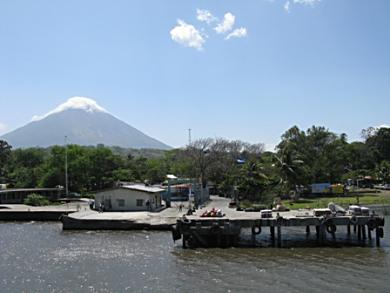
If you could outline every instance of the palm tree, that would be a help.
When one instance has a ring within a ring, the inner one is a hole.
[[[303,160],[299,159],[298,155],[288,151],[286,149],[282,149],[279,153],[279,155],[274,155],[275,162],[274,166],[278,167],[279,173],[281,178],[279,183],[281,187],[279,191],[279,196],[284,191],[289,191],[301,182],[301,178],[299,178],[299,170],[303,163]]]

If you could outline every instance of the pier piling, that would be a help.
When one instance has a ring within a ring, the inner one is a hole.
[[[319,228],[320,234],[320,242],[323,243],[325,242],[327,237],[326,234],[327,233],[326,230],[326,226],[323,224],[321,224]]]
[[[273,243],[274,245],[275,239],[275,228],[274,226],[270,226],[270,234],[271,240]]]
[[[282,241],[281,236],[282,238],[281,233],[281,227],[279,224],[277,227],[277,246],[280,247],[281,247]]]
[[[379,232],[380,230],[379,229],[381,228],[377,227],[376,230],[376,246],[379,247],[380,247],[380,232]]]
[[[357,229],[358,231],[358,240],[361,241],[362,237],[362,232],[361,225],[358,225]]]

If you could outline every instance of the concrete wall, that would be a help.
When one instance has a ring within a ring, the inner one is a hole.
[[[12,211],[6,210],[8,211],[0,211],[0,221],[60,221],[60,218],[64,215],[66,215],[70,213],[76,212],[76,210],[72,211]]]
[[[61,196],[61,195],[64,191],[61,189],[42,189],[36,188],[38,189],[9,189],[1,190],[0,193],[0,204],[23,204],[24,200],[26,199],[28,195],[33,194],[38,194],[44,196],[50,200],[53,201],[58,200]]]
[[[98,210],[100,203],[104,203],[104,207],[105,211],[146,211],[150,210],[152,211],[161,208],[161,193],[150,193],[127,189],[123,188],[118,189],[110,190],[96,193],[95,198],[95,206]],[[137,206],[137,200],[142,200],[142,206]],[[146,204],[147,200],[150,204],[150,208]],[[123,206],[120,204],[123,203]]]

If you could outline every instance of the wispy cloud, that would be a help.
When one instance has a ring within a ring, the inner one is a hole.
[[[194,48],[198,50],[202,50],[203,49],[203,45],[205,42],[205,40],[200,31],[197,30],[193,25],[189,24],[188,24],[182,20],[178,20],[177,23],[178,23],[170,32],[170,33],[172,40],[186,47],[189,47]]]
[[[5,133],[8,129],[8,127],[5,123],[1,123],[0,121],[0,134],[1,134]]]
[[[293,0],[293,2],[297,4],[308,5],[312,6],[313,5],[319,2],[321,2],[321,0]]]
[[[217,33],[219,34],[223,34],[228,32],[231,31],[234,25],[235,21],[235,17],[232,13],[228,12],[224,15],[224,16],[223,20],[214,28]]]
[[[288,2],[285,2],[284,6],[283,6],[285,11],[289,13],[290,13],[290,1],[286,1]]]
[[[202,22],[207,22],[205,23],[209,24],[218,20],[218,18],[213,15],[210,11],[203,9],[197,9],[197,19]]]
[[[243,27],[235,29],[233,32],[232,32],[228,34],[225,38],[225,40],[229,40],[231,38],[239,38],[246,37],[247,35],[247,29]]]
[[[84,97],[71,97],[64,103],[58,106],[54,109],[43,115],[37,115],[33,116],[31,120],[34,121],[42,120],[50,115],[61,112],[66,110],[73,109],[83,110],[91,113],[94,112],[108,112],[108,111],[99,105],[98,105],[96,101],[90,98]]]
[[[312,7],[316,4],[322,1],[320,0],[288,0],[284,3],[283,7],[286,12],[289,13],[291,12],[291,5],[297,5],[308,6],[312,6]]]

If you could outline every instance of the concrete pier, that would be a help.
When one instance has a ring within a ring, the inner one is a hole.
[[[217,218],[206,218],[184,217],[178,220],[174,229],[173,234],[174,240],[183,239],[183,247],[208,247],[213,246],[218,247],[235,246],[230,240],[232,237],[239,238],[241,233],[242,229],[251,228],[251,242],[254,244],[258,235],[263,231],[265,227],[269,227],[271,242],[275,239],[274,231],[277,230],[276,244],[277,248],[282,246],[282,231],[283,227],[305,227],[316,226],[318,244],[326,244],[328,233],[334,242],[336,239],[336,233],[337,227],[347,227],[351,221],[351,216],[342,216],[340,217],[325,218],[319,217],[291,218],[249,219]],[[376,230],[376,242],[379,247],[380,240],[383,236],[384,219],[377,216],[359,216],[353,218],[352,221],[358,220],[358,240],[363,242],[366,238],[366,226],[368,231]]]
[[[79,203],[72,203],[70,204],[66,204],[46,206],[35,207],[21,204],[3,205],[0,206],[0,221],[60,221],[61,216],[76,212],[87,207],[87,204]]]
[[[281,247],[283,243],[283,232],[288,237],[288,229],[282,229],[285,227],[302,227],[302,234],[305,235],[307,240],[310,236],[310,228],[315,227],[317,243],[323,245],[330,242],[334,243],[338,240],[337,235],[346,231],[347,238],[350,238],[351,224],[357,232],[355,238],[362,243],[366,240],[368,234],[370,240],[371,231],[376,231],[376,244],[380,246],[380,239],[383,235],[384,218],[375,215],[365,216],[339,216],[317,217],[313,216],[311,211],[305,210],[274,213],[272,218],[260,219],[260,212],[241,212],[231,209],[226,208],[226,204],[225,199],[214,198],[214,202],[209,205],[218,208],[222,208],[226,214],[223,218],[200,217],[206,208],[199,211],[194,215],[184,217],[177,220],[176,225],[172,232],[174,240],[182,239],[183,243],[183,247],[205,247],[214,246],[219,247],[234,246],[238,241],[233,242],[228,239],[240,239],[243,230],[251,229],[251,242],[254,246],[257,236],[269,228],[270,241],[273,246]]]
[[[89,210],[82,210],[79,212],[70,214],[62,217],[63,230],[167,230],[171,231],[173,226],[178,218],[182,217],[184,212],[187,209],[179,209],[179,203],[176,203],[176,205],[157,212],[150,212],[144,211],[134,212],[100,212],[88,209]]]

